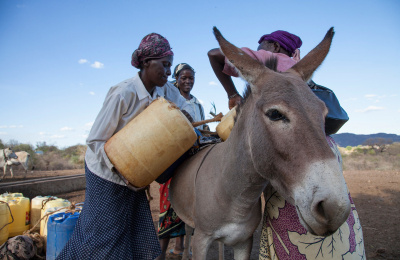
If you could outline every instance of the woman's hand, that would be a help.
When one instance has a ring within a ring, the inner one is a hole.
[[[238,94],[234,96],[229,99],[228,104],[230,110],[235,107],[235,106],[240,104],[242,101],[242,97]]]

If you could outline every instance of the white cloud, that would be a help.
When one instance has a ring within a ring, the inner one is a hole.
[[[96,61],[92,64],[91,63],[91,67],[98,69],[100,69],[104,68],[104,64],[100,62]]]
[[[385,109],[383,108],[385,107],[370,106],[367,107],[367,108],[359,110],[357,110],[357,112],[366,113],[364,112],[377,111]]]
[[[88,134],[84,134],[80,136],[84,138],[86,139],[88,136]]]
[[[92,91],[88,93],[91,95],[95,95],[95,92]]]
[[[9,128],[6,126],[0,126],[0,128]]]
[[[95,122],[88,122],[90,123],[86,123],[84,126],[84,130],[86,130],[88,132],[92,127],[94,123]]]
[[[364,96],[366,97],[364,98],[373,98],[378,96],[374,94],[368,94]]]
[[[9,133],[5,132],[0,132],[0,135],[7,135]]]
[[[50,137],[50,138],[55,139],[60,139],[65,138],[65,135],[53,135],[51,136]]]
[[[210,81],[209,84],[209,85],[213,85],[217,86],[219,84],[214,81]]]
[[[89,61],[85,59],[81,59],[77,62],[80,64],[83,64],[88,62]]]
[[[64,131],[70,131],[74,129],[69,127],[68,127],[64,127],[59,130]]]

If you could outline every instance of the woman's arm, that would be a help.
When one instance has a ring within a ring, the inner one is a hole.
[[[112,137],[116,130],[120,119],[122,115],[126,112],[128,104],[124,100],[121,95],[115,94],[110,95],[111,89],[106,97],[102,107],[92,127],[89,135],[87,141],[88,149],[90,149],[98,162],[105,165],[112,171],[113,166],[105,152],[104,147],[106,141]]]
[[[240,103],[241,99],[242,99],[240,95],[239,95],[233,82],[231,76],[227,75],[223,71],[225,64],[225,57],[221,51],[217,48],[209,51],[208,54],[209,60],[215,74],[220,82],[223,86],[228,96],[229,100],[229,109],[232,109],[236,104]]]

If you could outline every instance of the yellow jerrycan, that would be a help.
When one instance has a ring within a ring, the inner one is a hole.
[[[6,201],[0,199],[0,228],[2,228],[0,231],[0,245],[1,245],[5,242],[6,242],[9,236],[9,225],[6,224],[10,223],[9,219],[10,209]]]
[[[13,217],[14,221],[9,225],[9,237],[13,237],[18,235],[22,235],[24,231],[28,230],[30,226],[30,199],[25,197],[18,196],[16,197],[12,197],[8,199],[8,203],[10,207],[11,211],[12,217],[9,214],[9,220],[11,223]]]
[[[44,234],[47,234],[47,225],[48,217],[44,218],[43,217],[47,214],[56,210],[63,207],[67,207],[70,206],[71,203],[67,200],[60,198],[56,198],[58,199],[48,201],[46,202],[41,210],[41,218],[43,218],[40,223],[40,235],[44,236]]]
[[[143,187],[148,185],[158,177],[181,156],[193,145],[197,137],[192,125],[176,105],[163,98],[159,98],[154,101],[142,112],[106,142],[104,149],[109,159],[122,176],[129,181],[129,183],[136,187]]]
[[[217,133],[219,136],[223,141],[227,140],[229,136],[234,125],[234,119],[236,115],[236,106],[230,110],[223,118],[222,116],[221,122],[217,125],[216,129]]]
[[[35,225],[35,228],[31,231],[40,233],[40,224],[36,225],[40,219],[41,217],[42,202],[48,199],[53,196],[35,196],[31,201],[31,216],[30,220],[31,224],[30,228],[32,229]],[[56,199],[58,197],[52,197]]]

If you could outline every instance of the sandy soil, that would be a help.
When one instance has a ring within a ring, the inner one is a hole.
[[[353,199],[358,211],[363,229],[367,259],[400,259],[400,172],[392,171],[345,171],[344,175]],[[158,185],[154,182],[151,186],[151,194],[153,198],[150,203],[153,219],[155,226],[158,224],[159,204],[159,198]],[[49,171],[28,173],[27,178],[37,178],[43,176],[53,176],[75,174],[81,174],[85,170]],[[72,201],[79,202],[84,201],[84,191],[79,191],[66,194],[59,194],[58,196]],[[259,240],[261,224],[255,234],[252,254],[251,259],[258,259]],[[217,244],[213,244],[207,259],[217,259],[218,253],[218,248]],[[225,249],[225,259],[233,259],[233,250],[229,247]],[[13,181],[25,179],[22,172],[16,172],[15,177]],[[9,174],[4,181],[7,182],[11,180]],[[173,239],[170,245],[171,249],[174,244]],[[174,259],[172,256],[167,259]]]

